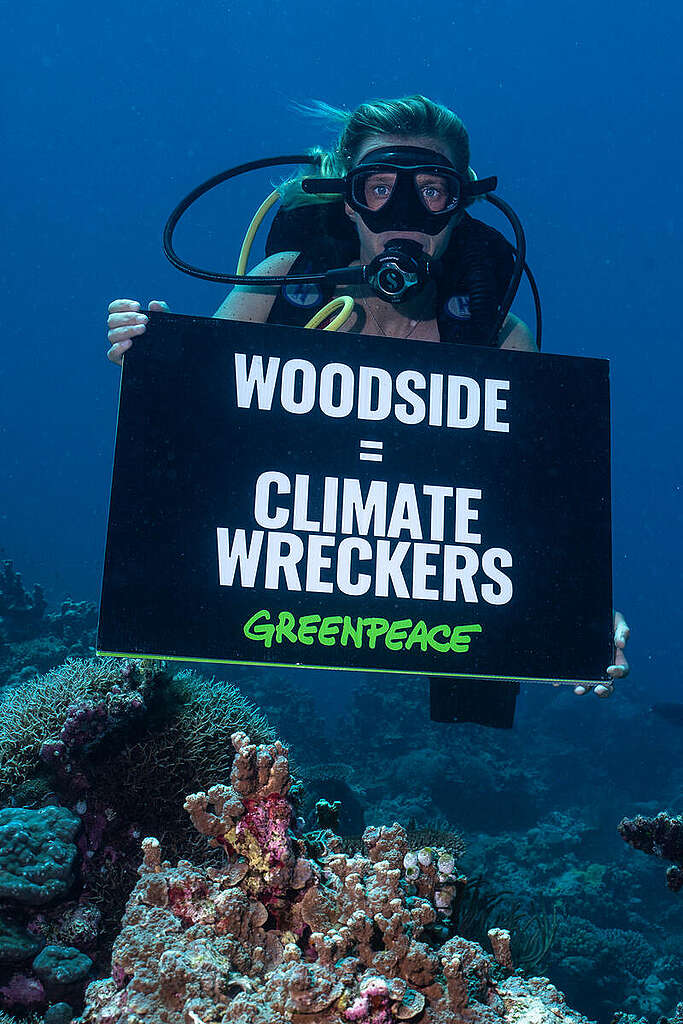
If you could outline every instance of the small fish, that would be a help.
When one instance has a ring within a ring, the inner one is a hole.
[[[650,706],[649,711],[670,722],[677,725],[683,726],[683,703],[679,702],[661,702]]]

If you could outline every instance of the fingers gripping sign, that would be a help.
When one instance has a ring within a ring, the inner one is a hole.
[[[598,683],[592,687],[580,685],[574,688],[574,693],[581,696],[592,689],[598,697],[610,697],[614,690],[614,679],[625,677],[629,671],[629,666],[625,654],[625,646],[630,634],[630,629],[627,624],[622,613],[615,611],[613,624],[614,634],[614,662],[605,670],[609,678],[606,682]]]
[[[110,360],[118,365],[122,365],[123,356],[131,346],[134,338],[144,333],[149,318],[141,310],[140,303],[135,300],[125,299],[117,299],[110,303],[108,309],[108,338],[110,346],[107,355]],[[148,311],[170,311],[167,303],[161,300],[151,300],[148,306]]]

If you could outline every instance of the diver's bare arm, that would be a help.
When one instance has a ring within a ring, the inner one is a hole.
[[[505,349],[513,349],[523,351],[538,351],[535,340],[526,324],[518,317],[513,314],[508,314],[499,333],[499,347]]]
[[[257,287],[259,286],[236,285],[215,313],[213,317],[256,323],[266,323],[279,289],[279,285]],[[250,271],[251,275],[278,276],[287,274],[298,254],[294,252],[275,253],[263,261]]]

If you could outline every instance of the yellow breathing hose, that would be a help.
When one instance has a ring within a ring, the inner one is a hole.
[[[236,271],[237,275],[245,275],[249,256],[252,244],[255,236],[265,216],[272,207],[280,198],[279,192],[275,189],[262,203],[254,215],[246,232],[241,248]]]
[[[308,322],[304,327],[312,329],[316,328],[333,313],[339,310],[332,320],[322,330],[335,331],[345,323],[352,313],[354,304],[353,300],[350,296],[344,295],[333,299],[320,309]]]
[[[354,302],[350,296],[340,296],[333,299],[320,309],[305,325],[305,329],[314,329],[335,313],[332,319],[322,329],[328,331],[337,331],[349,318],[353,311]],[[264,218],[271,208],[280,198],[279,192],[275,189],[264,201],[253,216],[244,238],[239,256],[236,273],[241,276],[246,274],[246,268],[254,238]]]

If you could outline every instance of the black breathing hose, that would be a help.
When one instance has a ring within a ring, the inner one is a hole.
[[[322,282],[328,279],[325,274],[313,275],[294,275],[275,277],[228,274],[211,272],[194,266],[180,259],[175,252],[172,242],[175,229],[179,220],[189,207],[204,194],[223,182],[244,173],[261,168],[281,165],[318,164],[318,158],[305,154],[261,159],[238,165],[211,178],[198,186],[179,203],[170,215],[164,228],[162,241],[165,254],[171,263],[178,269],[192,276],[211,281],[236,285],[246,283],[257,286],[290,283],[295,284],[313,282]]]

